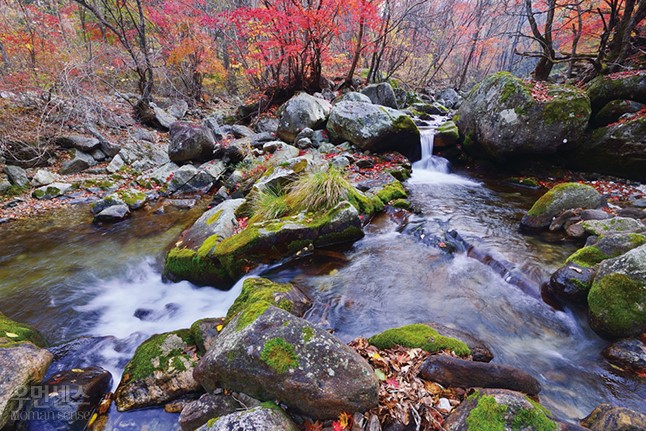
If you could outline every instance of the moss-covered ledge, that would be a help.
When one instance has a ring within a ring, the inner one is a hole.
[[[39,347],[47,347],[47,343],[40,333],[35,329],[27,325],[13,321],[0,312],[0,348],[6,347],[10,347],[17,344],[25,342],[29,342]]]

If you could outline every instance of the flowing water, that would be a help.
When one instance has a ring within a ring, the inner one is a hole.
[[[540,300],[540,286],[577,246],[559,241],[552,242],[518,233],[518,221],[537,196],[529,191],[510,188],[496,181],[449,173],[449,162],[432,155],[432,130],[424,131],[424,159],[414,164],[413,176],[408,182],[412,202],[422,211],[408,220],[408,226],[423,226],[426,233],[444,239],[446,232],[455,231],[477,250],[506,263],[504,275],[463,252],[450,255],[401,230],[399,225],[384,215],[368,226],[366,238],[345,249],[319,251],[292,263],[263,271],[268,278],[296,283],[315,300],[308,319],[333,330],[344,342],[408,323],[433,321],[464,330],[485,342],[495,354],[495,362],[516,366],[537,377],[543,385],[541,401],[561,419],[574,420],[589,413],[596,405],[606,402],[644,411],[645,381],[621,376],[604,363],[600,353],[606,343],[589,330],[582,310],[556,310]],[[0,226],[0,311],[13,318],[36,326],[54,345],[82,337],[101,337],[80,340],[81,347],[52,368],[49,374],[64,368],[99,365],[112,371],[117,385],[120,374],[137,345],[152,334],[186,327],[199,318],[222,316],[240,291],[240,281],[228,292],[162,281],[161,268],[164,251],[184,228],[199,216],[199,208],[190,212],[171,211],[139,213],[126,222],[110,227],[92,226],[84,208],[75,208],[43,218]],[[177,416],[155,409],[123,414],[112,411],[107,429],[140,429],[142,423],[155,430],[176,429]],[[521,289],[511,280],[520,273],[526,281]]]

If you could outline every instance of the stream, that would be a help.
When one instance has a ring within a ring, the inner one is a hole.
[[[541,402],[560,419],[573,422],[586,415],[600,403],[609,403],[643,411],[646,394],[646,382],[617,374],[599,354],[607,344],[589,329],[583,310],[557,310],[540,300],[540,286],[577,246],[570,243],[524,235],[517,230],[521,216],[538,197],[533,191],[514,188],[496,179],[476,178],[464,172],[450,173],[448,161],[432,156],[433,130],[423,131],[423,159],[414,164],[413,176],[407,183],[412,203],[421,211],[408,219],[409,226],[424,226],[425,231],[441,236],[455,230],[465,242],[509,264],[509,272],[503,275],[462,251],[450,255],[406,233],[389,216],[380,216],[366,227],[366,237],[349,247],[318,251],[288,264],[255,271],[273,280],[298,284],[315,302],[306,318],[334,331],[345,343],[359,336],[367,337],[389,328],[417,322],[438,322],[467,332],[487,343],[495,356],[494,362],[515,366],[532,374],[542,383]],[[204,206],[188,211],[173,210],[136,212],[131,219],[110,227],[92,226],[88,208],[73,207],[25,222],[0,225],[0,310],[11,318],[37,327],[53,346],[80,338],[79,347],[50,368],[48,376],[61,369],[97,365],[112,371],[115,389],[122,371],[138,344],[153,334],[187,327],[199,318],[223,316],[240,291],[240,281],[228,293],[211,288],[197,288],[185,282],[175,284],[164,282],[161,276],[164,251],[199,215]],[[157,429],[177,430],[177,416],[153,409],[118,414],[113,406],[105,430]],[[515,273],[527,280],[523,290],[510,281]]]

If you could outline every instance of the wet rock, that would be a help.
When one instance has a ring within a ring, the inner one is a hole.
[[[594,209],[586,209],[581,211],[580,215],[581,219],[585,221],[590,220],[603,220],[608,219],[612,217],[611,215],[602,210]]]
[[[505,389],[522,392],[531,395],[537,395],[541,390],[540,384],[535,378],[521,370],[508,366],[496,364],[470,361],[448,356],[430,356],[422,365],[420,369],[420,376],[425,379],[449,387],[475,387]]]
[[[613,365],[622,369],[641,374],[646,374],[646,344],[640,339],[626,339],[615,342],[603,350],[603,356]]]
[[[419,102],[413,104],[410,109],[410,110],[424,119],[431,119],[430,115],[431,116],[440,116],[447,115],[449,111],[448,108],[437,102],[427,103],[423,103]],[[424,113],[426,115],[420,115]]]
[[[27,407],[23,412],[27,420],[22,421],[18,427],[18,431],[80,431],[85,429],[102,398],[110,390],[112,383],[112,376],[108,371],[97,367],[68,370],[57,373],[44,382],[38,398],[32,397]]]
[[[46,346],[46,342],[40,333],[34,328],[28,325],[14,321],[10,319],[0,312],[0,347],[9,347],[13,346],[17,343],[21,343],[26,342],[34,344],[35,346],[42,347]]]
[[[567,210],[577,208],[596,208],[603,204],[603,198],[593,187],[577,183],[563,183],[554,187],[538,199],[521,221],[521,227],[532,229],[543,229],[549,227],[555,217]]]
[[[646,429],[646,416],[642,413],[631,410],[621,407],[617,407],[606,404],[602,404],[596,408],[585,418],[581,422],[582,425],[587,427],[592,431],[627,431],[642,430]]]
[[[296,425],[278,406],[274,407],[259,407],[243,411],[243,412],[226,415],[207,422],[207,424],[199,428],[200,431],[229,431],[234,429],[237,431],[298,431],[299,429]]]
[[[459,133],[458,129],[456,125],[453,121],[448,121],[440,125],[436,130],[434,140],[434,147],[441,148],[451,147],[457,144],[459,140]]]
[[[55,198],[63,195],[72,189],[72,185],[68,183],[52,183],[38,188],[31,193],[33,197],[39,200],[46,200]]]
[[[52,354],[46,350],[37,347],[29,342],[15,343],[7,347],[4,343],[0,343],[0,429],[3,429],[6,424],[11,423],[20,418],[19,413],[29,399],[29,389],[31,385],[40,384],[53,358]],[[4,330],[1,335],[9,335]]]
[[[190,209],[194,207],[197,203],[197,199],[169,199],[168,201],[169,203],[177,208],[182,209]]]
[[[342,102],[356,102],[369,103],[373,103],[371,99],[367,95],[357,92],[347,92],[336,98],[332,103],[335,104]]]
[[[526,431],[555,431],[559,428],[555,421],[551,419],[551,415],[545,408],[522,393],[499,389],[479,389],[473,393],[449,416],[444,424],[444,428],[448,431],[493,430],[509,431],[519,429]]]
[[[589,240],[584,248],[580,249],[567,258],[566,262],[576,264],[582,267],[591,267],[605,260],[619,256],[629,251],[646,243],[646,236],[641,234],[631,233],[612,233],[595,238],[597,240]]]
[[[493,353],[490,350],[485,344],[468,333],[434,322],[429,322],[428,325],[436,330],[444,336],[457,339],[465,343],[469,349],[472,359],[479,362],[490,362],[494,357]]]
[[[195,370],[195,378],[209,391],[219,386],[246,393],[261,400],[278,400],[293,410],[314,418],[323,419],[337,418],[341,411],[362,412],[377,406],[378,398],[378,381],[371,366],[354,351],[331,335],[306,321],[273,306],[259,308],[252,308],[234,318],[221,333],[212,349],[203,357]]]
[[[15,185],[19,187],[27,187],[29,184],[29,180],[26,171],[22,168],[18,166],[11,165],[7,165],[4,167],[4,171],[12,185]]]
[[[116,223],[125,220],[130,214],[130,210],[128,206],[124,204],[125,205],[116,205],[110,206],[102,210],[102,211],[95,215],[93,222],[96,223]]]
[[[322,128],[327,120],[331,110],[331,104],[326,100],[314,97],[304,93],[300,93],[292,98],[282,107],[282,113],[278,129],[276,133],[277,137],[287,142],[293,142],[297,134],[305,128],[317,129]]]
[[[646,301],[646,245],[641,245],[616,258],[604,260],[600,265],[588,296],[588,302],[590,314],[589,319],[592,329],[601,335],[610,338],[621,338],[639,335],[646,331],[646,310],[643,305]]]
[[[219,332],[223,329],[225,322],[225,318],[205,318],[197,321],[192,324],[190,329],[199,352],[203,355],[213,346],[215,339],[219,336]]]
[[[125,368],[122,379],[115,393],[115,401],[119,411],[125,411],[133,409],[161,405],[189,393],[200,392],[200,386],[193,378],[193,370],[199,359],[191,349],[196,347],[190,330],[180,330],[153,336],[138,347],[132,359]]]
[[[83,152],[90,153],[94,150],[100,148],[101,144],[100,140],[93,137],[77,136],[68,136],[64,137],[56,138],[55,143],[64,148],[71,148],[79,150]]]
[[[330,116],[327,127],[333,142],[339,143],[345,141],[349,141],[363,151],[379,152],[392,151],[397,151],[414,161],[421,157],[420,136],[419,130],[411,118],[402,112],[381,106],[356,102],[342,102],[335,105]]]
[[[384,83],[373,84],[366,87],[360,92],[369,98],[373,104],[384,106],[395,109],[398,109],[397,100],[394,92],[392,86],[388,83],[384,82]]]
[[[207,423],[210,419],[222,417],[240,410],[245,407],[233,397],[229,395],[217,394],[203,394],[199,399],[188,404],[181,412],[179,419],[179,423],[182,431],[192,431]]]
[[[382,350],[400,346],[412,348],[419,348],[431,353],[435,353],[446,350],[450,351],[459,356],[467,357],[471,352],[466,343],[459,339],[446,336],[434,328],[426,324],[412,324],[396,328],[392,328],[368,338],[369,343]]]
[[[538,100],[533,97],[533,86],[509,73],[501,72],[489,76],[476,87],[462,103],[456,115],[456,123],[464,140],[464,149],[478,157],[489,157],[499,161],[504,161],[510,158],[537,155],[551,155],[582,140],[591,112],[589,98],[585,92],[573,86],[552,84],[543,84],[549,97],[544,99]]]
[[[604,220],[594,220],[584,221],[582,224],[583,229],[590,235],[605,235],[619,233],[641,233],[646,232],[646,225],[638,220],[622,217],[615,217]]]
[[[63,163],[62,167],[59,173],[65,175],[78,173],[83,171],[97,164],[96,160],[89,154],[80,151],[75,149],[73,152],[73,159]]]
[[[168,149],[168,155],[171,161],[175,162],[196,161],[207,161],[213,158],[215,147],[215,138],[210,129],[203,125],[194,123],[177,121],[170,126],[170,143]]]
[[[201,193],[207,193],[212,187],[214,182],[214,178],[206,172],[203,171],[191,165],[184,165],[174,172],[174,173],[167,185],[167,192],[175,195]]]
[[[585,304],[589,290],[592,284],[595,274],[594,268],[586,267],[582,267],[574,263],[570,263],[562,267],[552,274],[548,288],[549,292],[559,297],[579,303]]]

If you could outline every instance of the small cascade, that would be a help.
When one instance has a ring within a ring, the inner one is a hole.
[[[420,128],[421,152],[421,159],[413,164],[413,169],[424,170],[448,174],[450,171],[450,164],[447,159],[437,156],[433,156],[434,134],[436,129],[432,128]]]

